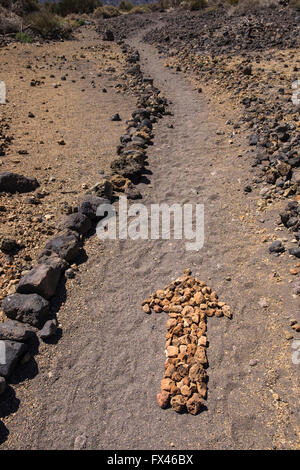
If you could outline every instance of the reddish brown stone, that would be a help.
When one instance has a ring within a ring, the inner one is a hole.
[[[171,398],[171,406],[177,413],[181,413],[185,410],[186,402],[186,398],[185,398],[181,395],[175,395],[175,396]]]
[[[161,390],[164,390],[169,392],[171,388],[171,386],[173,382],[170,378],[164,378],[163,380],[162,378],[161,385]]]
[[[203,404],[203,402],[200,397],[197,393],[194,393],[191,398],[187,401],[186,406],[188,413],[194,415],[198,414]]]
[[[163,390],[163,391],[157,394],[157,402],[159,406],[163,409],[165,409],[169,406],[170,398],[170,394],[166,391]]]
[[[174,346],[168,346],[167,349],[167,353],[168,357],[175,357],[177,356],[179,352],[178,347]]]

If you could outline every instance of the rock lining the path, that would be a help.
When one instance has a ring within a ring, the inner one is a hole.
[[[35,336],[35,332],[33,328],[25,324],[23,324],[17,321],[9,320],[0,324],[0,340],[7,340],[16,341],[20,342],[29,340]]]
[[[45,299],[36,293],[32,294],[24,294],[16,293],[6,297],[2,302],[1,307],[4,313],[8,318],[37,327],[41,326],[48,316],[50,312],[50,306],[49,301]]]
[[[61,276],[62,272],[59,266],[53,266],[49,263],[41,263],[28,272],[21,280],[16,289],[17,292],[23,294],[32,294],[36,293],[48,300],[54,296],[57,286]]]
[[[27,345],[23,343],[7,340],[2,340],[2,344],[5,348],[5,354],[6,364],[0,364],[0,376],[5,378],[9,378],[18,362],[27,351]]]

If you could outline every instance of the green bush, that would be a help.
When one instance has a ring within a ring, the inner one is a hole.
[[[156,3],[148,3],[147,6],[150,10],[152,12],[159,11],[161,8],[158,3],[158,2]]]
[[[71,32],[71,28],[66,26],[62,20],[48,10],[43,9],[38,12],[33,13],[25,17],[24,22],[25,26],[36,34],[37,34],[47,39],[51,39],[68,38]]]
[[[245,15],[256,10],[259,10],[265,8],[272,8],[278,6],[278,4],[277,0],[239,0],[233,7],[233,14],[241,15]]]
[[[30,35],[28,33],[24,32],[18,32],[15,37],[17,41],[21,42],[22,43],[32,43],[32,39]]]
[[[300,10],[300,0],[292,0],[291,5],[290,3],[291,7],[292,7],[296,9],[296,10]]]
[[[79,26],[84,26],[85,24],[85,20],[81,18],[76,20],[76,24]]]
[[[120,15],[120,11],[115,7],[111,5],[105,5],[105,6],[97,8],[94,12],[94,16],[97,18],[101,18],[108,19],[114,17],[116,17]]]
[[[134,5],[128,0],[122,0],[119,5],[119,10],[127,12],[133,9],[134,7]]]
[[[182,0],[159,0],[157,3],[158,9],[166,10],[167,9],[173,7],[171,8],[175,8],[179,7],[182,2]]]
[[[34,12],[38,11],[40,7],[39,8],[38,0],[16,0],[18,1],[13,1],[12,6],[11,8],[13,12],[20,16],[25,16],[33,12]]]
[[[130,13],[133,14],[140,14],[149,13],[151,11],[149,7],[146,5],[139,5],[141,6],[136,6],[130,10]]]
[[[149,5],[152,11],[153,11],[153,5],[156,5],[158,10],[166,10],[169,8],[177,8],[182,2],[182,0],[158,0],[158,2],[157,3],[153,3]]]
[[[198,10],[203,9],[208,6],[207,1],[205,0],[190,0],[189,3],[189,8],[191,11],[195,11]]]

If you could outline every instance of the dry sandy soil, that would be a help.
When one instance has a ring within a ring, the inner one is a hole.
[[[170,449],[295,449],[300,447],[299,366],[292,363],[289,319],[299,317],[299,300],[292,296],[289,284],[291,277],[289,270],[297,264],[287,256],[278,259],[268,253],[263,241],[272,229],[273,218],[269,212],[263,217],[257,211],[258,194],[255,190],[249,195],[242,190],[249,180],[249,164],[243,156],[247,149],[245,135],[239,133],[229,138],[226,122],[236,110],[214,102],[208,91],[201,94],[179,72],[165,67],[154,48],[143,43],[141,33],[130,39],[129,43],[140,51],[143,69],[170,101],[171,116],[165,117],[155,128],[154,146],[149,149],[149,183],[138,184],[147,208],[153,203],[202,203],[205,207],[205,242],[201,252],[186,251],[184,240],[100,242],[95,236],[85,244],[86,259],[75,279],[67,281],[67,297],[58,315],[63,335],[57,344],[40,345],[35,365],[23,366],[24,380],[7,393],[1,410],[3,421],[3,449]],[[57,181],[47,184],[49,206],[41,208],[42,215],[63,203],[62,188],[80,191],[80,185],[95,180],[98,169],[105,169],[122,128],[122,124],[108,122],[114,111],[126,116],[134,109],[134,99],[108,91],[108,96],[100,92],[109,77],[96,78],[99,65],[94,55],[100,51],[84,51],[84,63],[76,60],[78,70],[59,70],[60,61],[56,59],[54,83],[68,71],[70,76],[60,89],[53,89],[52,80],[48,79],[47,105],[32,101],[29,94],[21,116],[10,121],[15,128],[14,148],[27,148],[31,155],[41,155],[31,167],[10,163],[10,167],[31,174],[36,166],[42,166],[37,175],[45,184],[51,173]],[[231,308],[234,319],[213,318],[208,321],[209,382],[206,409],[199,416],[179,415],[172,410],[160,410],[155,400],[163,374],[166,315],[162,314],[145,315],[141,309],[143,299],[181,274],[187,268],[191,268],[194,275],[208,283]],[[74,46],[79,57],[85,44],[101,44],[87,30],[81,42],[57,44],[38,54],[73,55]],[[38,118],[48,108],[49,114],[38,129],[26,118],[29,108]],[[20,54],[25,65],[29,60],[23,48],[9,46],[10,54]],[[93,90],[87,77],[83,87],[80,76],[90,71],[98,87]],[[21,71],[27,84],[32,77],[29,70]],[[80,103],[81,88],[85,88],[85,101]],[[36,87],[41,100],[45,101],[42,88]],[[62,137],[67,145],[62,147],[55,144]],[[61,100],[68,104],[69,121]],[[31,61],[37,65],[36,52],[32,52]],[[34,79],[47,73],[39,69]],[[74,75],[78,79],[74,85],[70,83]]]
[[[77,204],[78,199],[106,173],[114,156],[119,139],[134,103],[127,95],[120,95],[116,86],[123,83],[118,78],[123,70],[123,59],[119,49],[115,44],[101,42],[94,29],[82,28],[73,41],[50,44],[12,44],[0,50],[1,62],[1,78],[7,85],[7,105],[1,107],[2,120],[10,125],[7,134],[14,136],[12,142],[8,147],[5,156],[1,158],[1,171],[10,171],[36,177],[40,184],[37,195],[28,194],[8,196],[0,195],[0,205],[6,209],[0,212],[0,234],[8,234],[24,245],[24,249],[19,252],[13,262],[1,253],[0,297],[10,293],[24,269],[28,269],[48,237],[55,232],[55,223],[60,213],[66,213]],[[118,111],[124,121],[111,123],[110,117]]]

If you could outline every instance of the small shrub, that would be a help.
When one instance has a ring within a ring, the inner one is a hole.
[[[165,10],[171,8],[175,8],[179,7],[182,2],[182,0],[159,0],[156,5],[157,5],[159,10]]]
[[[85,20],[81,18],[76,20],[76,24],[79,26],[84,26],[85,24]]]
[[[28,33],[24,32],[18,32],[15,37],[17,41],[21,42],[22,43],[32,43],[32,39],[30,35]]]
[[[52,12],[61,16],[66,16],[73,13],[82,14],[86,13],[87,14],[93,13],[95,9],[102,6],[102,2],[99,0],[60,0],[59,2],[51,5]]]
[[[107,19],[119,16],[120,14],[119,10],[115,7],[111,5],[105,5],[105,6],[97,8],[94,12],[95,19],[96,18],[102,18]]]
[[[39,8],[38,0],[15,0],[17,1],[13,1],[11,9],[16,14],[23,17],[33,12],[34,12],[38,11],[40,7]]]
[[[71,28],[66,26],[61,19],[49,11],[45,9],[35,13],[33,13],[27,16],[24,21],[26,27],[31,30],[35,33],[41,36],[46,39],[51,39],[68,38],[71,32]]]
[[[203,9],[208,6],[207,1],[205,0],[190,0],[188,6],[191,11],[195,11]]]
[[[119,5],[119,10],[123,11],[128,12],[134,8],[134,5],[128,0],[122,0]]]
[[[262,8],[270,8],[278,6],[278,1],[276,0],[239,0],[235,7],[234,5],[230,14],[245,15],[250,12],[253,11],[258,10]]]
[[[146,5],[139,5],[141,6],[136,6],[130,10],[130,13],[133,14],[140,14],[149,13],[151,11],[150,8]]]
[[[3,7],[8,9],[9,7],[10,9],[11,5],[12,1],[10,0],[0,0],[0,6],[4,6]]]
[[[161,8],[158,3],[151,3],[147,4],[147,5],[151,12],[153,12],[161,10]]]
[[[0,34],[15,34],[20,31],[21,27],[21,22],[20,18],[16,17],[7,17],[0,13]]]
[[[298,10],[300,10],[300,0],[292,0],[290,6],[295,9]]]

